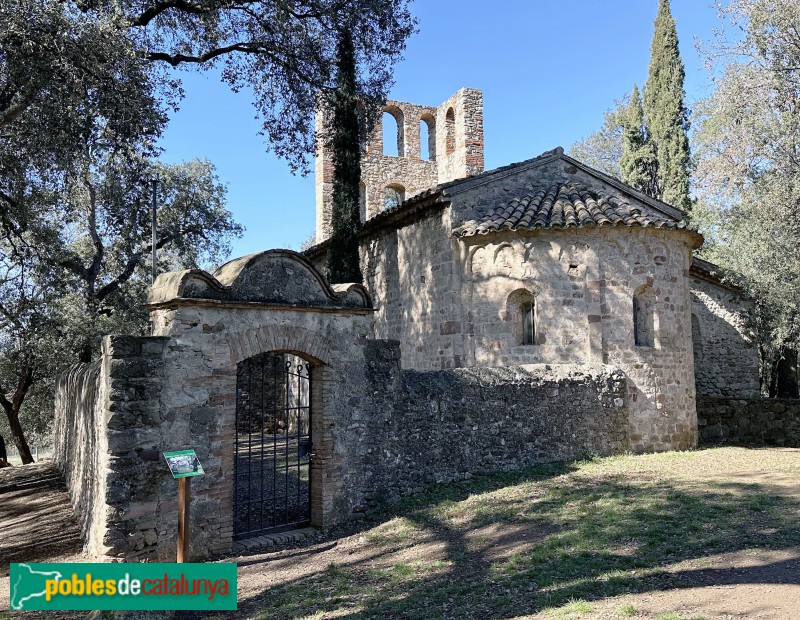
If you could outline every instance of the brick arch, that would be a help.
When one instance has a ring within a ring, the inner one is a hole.
[[[298,355],[317,365],[324,365],[330,362],[333,348],[333,344],[330,340],[311,330],[298,326],[263,326],[232,334],[227,337],[232,364],[237,364],[243,360],[262,353],[273,351],[293,353]]]

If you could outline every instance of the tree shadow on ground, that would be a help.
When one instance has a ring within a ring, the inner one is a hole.
[[[52,561],[60,557],[80,554],[82,550],[81,533],[61,474],[50,462],[3,469],[0,473],[0,522],[3,532],[0,541],[0,576],[8,576],[10,563]]]
[[[412,535],[387,536],[371,533],[369,552],[293,581],[275,586],[240,603],[240,613],[265,618],[298,618],[316,613],[341,618],[510,618],[564,605],[573,599],[596,600],[624,594],[709,585],[749,583],[796,583],[800,561],[783,561],[750,569],[708,567],[709,556],[751,550],[790,550],[800,544],[799,498],[781,495],[767,485],[739,482],[680,482],[649,477],[580,475],[557,479],[575,467],[557,463],[518,473],[477,478],[467,483],[439,487],[426,496],[406,500],[393,512]],[[408,560],[415,547],[421,549],[415,560]],[[687,561],[692,565],[672,568],[678,563]]]

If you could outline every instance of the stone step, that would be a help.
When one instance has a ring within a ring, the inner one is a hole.
[[[301,529],[293,530],[271,534],[266,534],[238,541],[234,541],[232,548],[233,553],[252,552],[297,543],[307,539],[319,536],[320,534],[315,528],[303,528]]]

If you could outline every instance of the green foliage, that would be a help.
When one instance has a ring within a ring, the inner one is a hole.
[[[678,39],[674,20],[671,14],[668,0],[659,0],[659,8],[655,23],[648,77],[644,91],[644,112],[647,128],[653,142],[658,163],[658,182],[660,193],[654,196],[680,209],[687,215],[691,208],[689,193],[690,154],[688,136],[688,118],[684,100],[684,79],[685,73],[678,46]]]
[[[620,162],[623,152],[623,118],[628,106],[627,98],[620,100],[616,100],[613,107],[605,111],[602,128],[572,145],[569,150],[569,155],[598,170],[617,178],[621,178]]]
[[[359,253],[359,234],[361,226],[359,204],[360,160],[361,151],[360,146],[355,77],[356,70],[353,45],[350,32],[346,29],[342,31],[339,48],[337,88],[331,99],[332,119],[331,136],[334,173],[332,203],[332,233],[327,258],[330,283],[362,282]]]
[[[660,0],[651,49],[649,76],[645,87],[643,105],[638,95],[638,87],[634,87],[634,96],[627,100],[615,101],[615,106],[606,112],[602,128],[576,144],[570,150],[572,155],[597,169],[617,177],[648,195],[674,205],[688,214],[692,206],[689,198],[690,160],[687,111],[684,104],[684,68],[679,54],[677,34],[667,0]]]
[[[360,99],[371,105],[383,100],[391,83],[391,69],[416,26],[405,0],[301,0],[289,3],[278,0],[254,0],[236,4],[221,0],[209,0],[201,3],[152,0],[91,1],[9,0],[0,7],[0,128],[3,138],[24,146],[27,139],[34,138],[30,150],[43,155],[56,152],[61,163],[92,134],[95,120],[106,125],[105,139],[117,143],[130,134],[153,134],[164,121],[164,112],[181,97],[180,83],[171,72],[173,67],[221,67],[221,78],[235,90],[249,87],[270,148],[287,160],[294,170],[309,172],[307,157],[314,148],[313,116],[318,94],[334,90],[339,24],[349,24],[357,63],[356,88]]]
[[[721,29],[716,39],[705,47],[710,64],[717,70],[716,89],[710,97],[698,104],[695,137],[698,159],[696,184],[705,218],[704,234],[709,241],[703,255],[741,275],[738,281],[756,302],[755,326],[762,353],[762,372],[767,377],[774,372],[784,349],[800,347],[800,220],[797,213],[800,206],[800,99],[800,5],[791,0],[737,0],[721,11],[721,16],[744,35],[730,41]]]
[[[644,113],[638,88],[635,84],[629,104],[622,115],[622,135],[623,149],[620,161],[621,177],[622,181],[650,196],[655,196],[659,195],[658,176],[658,163],[655,153],[655,149],[644,121]]]
[[[136,332],[144,328],[145,318],[140,306],[148,280],[141,267],[149,252],[149,197],[144,188],[151,173],[160,174],[162,199],[158,243],[162,268],[192,266],[227,254],[227,239],[240,231],[224,207],[224,192],[207,161],[153,168],[154,147],[182,93],[179,82],[171,72],[174,67],[222,67],[221,78],[235,90],[249,86],[271,148],[296,170],[308,171],[307,157],[314,149],[313,115],[319,95],[333,93],[340,24],[347,24],[352,36],[350,90],[372,110],[383,100],[391,81],[391,69],[416,25],[405,0],[298,0],[255,0],[237,4],[219,0],[201,2],[9,0],[0,6],[0,315],[0,401],[23,459],[29,460],[19,415],[32,429],[48,416],[27,416],[21,407],[40,392],[45,403],[55,370],[59,363],[91,359],[101,333],[112,331]]]
[[[52,383],[59,365],[91,359],[96,353],[101,335],[108,333],[143,333],[148,323],[142,306],[149,283],[149,270],[146,263],[151,251],[151,206],[148,179],[156,174],[160,180],[157,245],[161,270],[196,267],[227,255],[229,239],[241,233],[224,204],[225,188],[219,182],[210,163],[197,161],[174,166],[156,164],[134,153],[114,153],[97,162],[83,161],[83,174],[65,177],[64,191],[41,202],[36,194],[19,202],[6,212],[14,225],[0,229],[0,337],[0,400],[17,447],[25,455],[24,431],[43,433],[52,417]]]

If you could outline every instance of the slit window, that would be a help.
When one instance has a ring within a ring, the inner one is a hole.
[[[531,345],[535,344],[535,302],[531,301],[523,304],[522,309],[523,327],[522,332],[523,334],[522,345]]]
[[[446,135],[445,138],[445,149],[447,156],[455,151],[455,113],[453,108],[449,108],[446,113],[445,122]]]
[[[634,295],[633,305],[634,344],[638,347],[653,347],[655,338],[655,296],[652,287],[648,286],[638,288]]]
[[[532,345],[537,345],[537,316],[535,296],[532,292],[523,288],[511,292],[506,301],[506,307],[501,316],[502,320],[508,322],[507,333],[510,338],[509,346]]]

